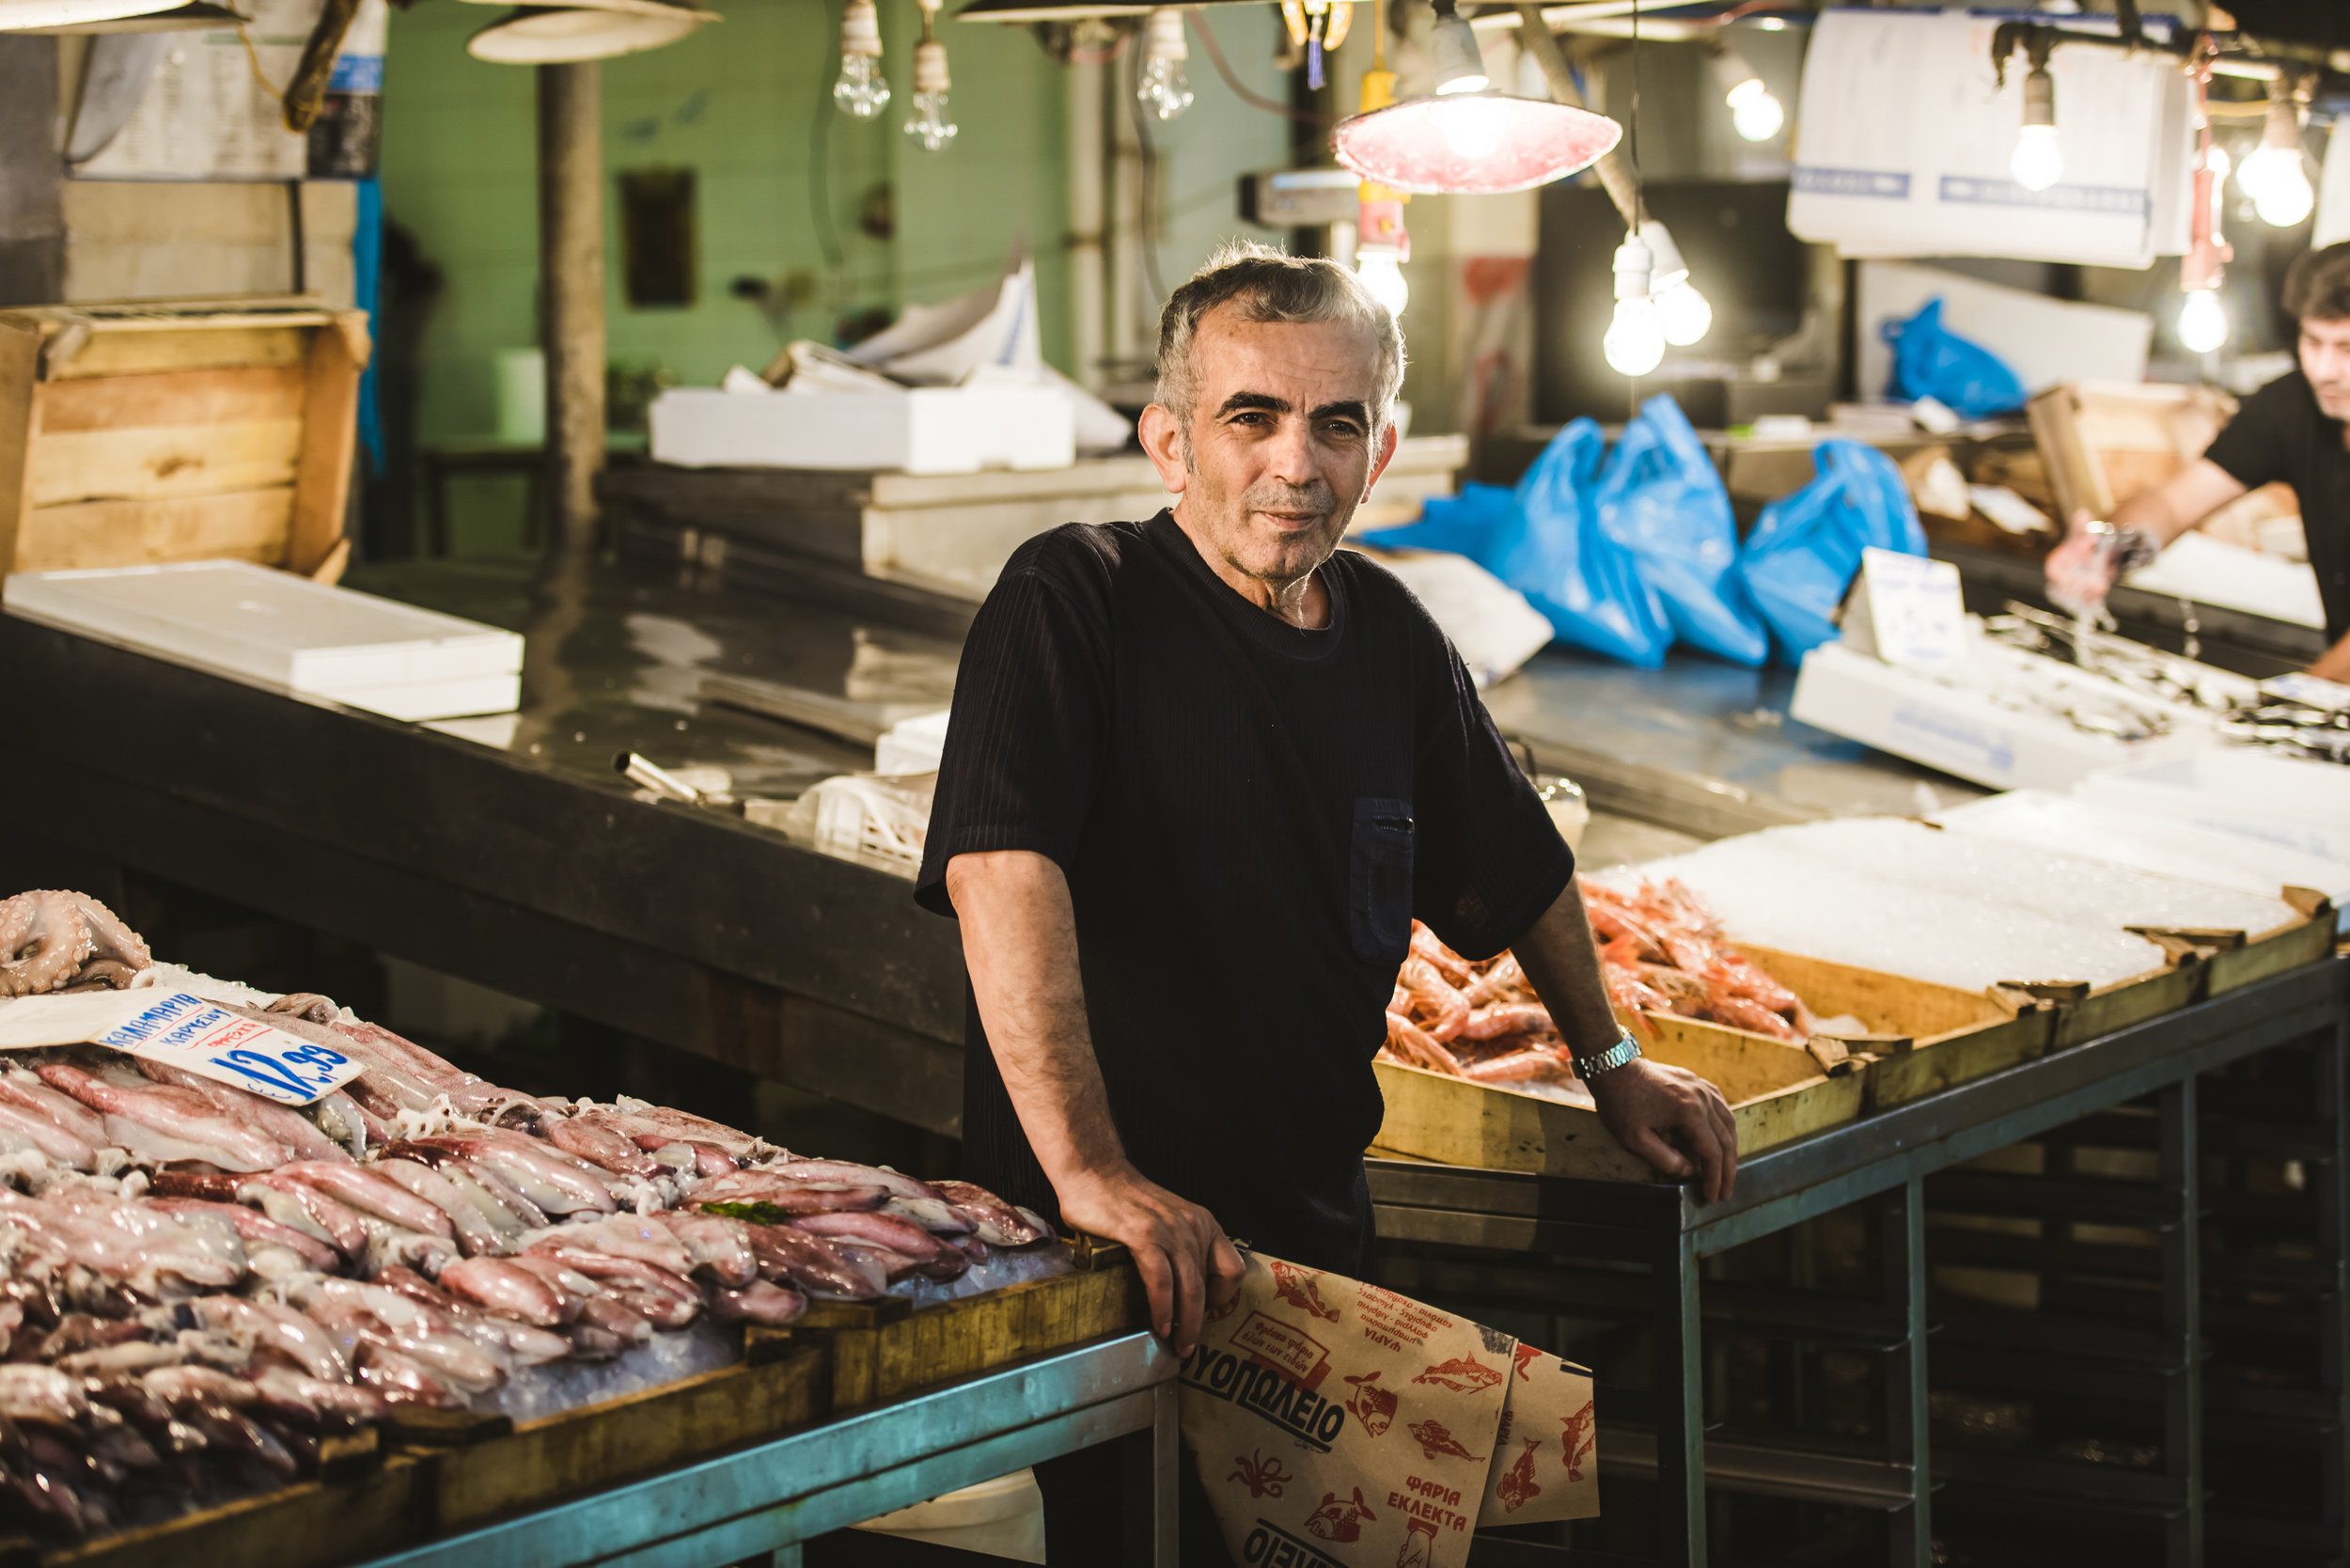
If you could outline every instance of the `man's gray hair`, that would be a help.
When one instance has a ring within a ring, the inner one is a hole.
[[[1199,376],[1192,356],[1198,323],[1210,310],[1230,302],[1247,321],[1295,323],[1340,321],[1368,326],[1379,344],[1380,359],[1371,412],[1371,434],[1375,439],[1389,423],[1405,368],[1405,344],[1395,318],[1353,272],[1327,259],[1292,257],[1274,247],[1248,240],[1234,240],[1222,246],[1169,297],[1161,317],[1154,400],[1176,416],[1188,462],[1191,425],[1198,397]]]

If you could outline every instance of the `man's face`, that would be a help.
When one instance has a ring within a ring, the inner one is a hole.
[[[1197,325],[1192,352],[1199,395],[1188,431],[1178,431],[1164,409],[1152,408],[1159,428],[1146,421],[1145,440],[1188,530],[1234,572],[1275,588],[1302,579],[1331,554],[1395,445],[1391,425],[1374,442],[1371,426],[1381,354],[1371,328],[1347,322],[1283,323],[1248,321],[1229,303],[1208,312]]]
[[[2335,419],[2350,419],[2350,319],[2306,318],[2301,321],[2298,347],[2298,361],[2324,415]]]

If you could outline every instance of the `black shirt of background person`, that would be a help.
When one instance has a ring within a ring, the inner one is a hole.
[[[1360,1157],[1383,1120],[1371,1061],[1415,915],[1464,954],[1489,955],[1519,937],[1566,887],[1574,861],[1441,631],[1392,573],[1346,550],[1320,569],[1331,604],[1327,628],[1301,631],[1252,605],[1217,577],[1167,511],[1144,524],[1071,525],[1030,541],[1011,558],[976,619],[964,649],[916,897],[927,909],[951,914],[944,869],[960,853],[1027,849],[1057,862],[1071,886],[1088,1015],[1115,1126],[1143,1175],[1214,1213],[1228,1233],[1279,1257],[1359,1276],[1367,1267],[1371,1221]],[[1051,1215],[1058,1212],[967,996],[964,1164],[970,1178]]]
[[[2322,413],[2303,371],[2296,368],[2250,395],[2203,455],[2249,490],[2279,480],[2290,484],[2298,498],[2307,550],[2323,602],[2327,645],[2339,642],[2350,630],[2350,451],[2343,445],[2344,425]]]

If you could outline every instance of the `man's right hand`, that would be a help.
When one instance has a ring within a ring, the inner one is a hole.
[[[2076,510],[2064,539],[2050,551],[2044,563],[2045,588],[2049,600],[2067,614],[2092,617],[2102,610],[2120,572],[2111,531],[2097,532],[2087,510]]]
[[[1056,1184],[1064,1224],[1127,1246],[1147,1288],[1153,1331],[1170,1341],[1178,1356],[1188,1356],[1196,1344],[1205,1309],[1230,1304],[1245,1273],[1245,1264],[1212,1213],[1149,1181],[1128,1163]]]

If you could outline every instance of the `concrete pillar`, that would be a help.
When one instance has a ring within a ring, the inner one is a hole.
[[[593,486],[604,464],[606,438],[605,385],[606,350],[600,66],[591,62],[538,66],[542,331],[547,380],[548,542],[551,551],[585,557],[598,548],[598,510]]]
[[[56,303],[62,296],[65,230],[61,192],[65,171],[58,145],[58,42],[52,37],[0,34],[0,306]]]

